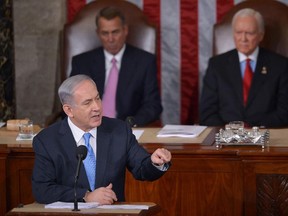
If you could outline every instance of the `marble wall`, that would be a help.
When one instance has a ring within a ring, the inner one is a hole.
[[[56,83],[59,66],[59,38],[60,32],[66,20],[66,15],[65,0],[13,0],[14,49],[15,53],[15,77],[16,99],[16,118],[30,118],[37,124],[44,126],[45,118],[52,113],[55,100],[55,94],[58,87]]]
[[[12,0],[7,0],[3,1],[1,0],[0,3],[0,121],[7,121],[7,120],[15,117],[15,111],[14,88],[14,64],[13,59],[14,61],[13,38],[13,28],[12,9],[13,11],[12,4]]]

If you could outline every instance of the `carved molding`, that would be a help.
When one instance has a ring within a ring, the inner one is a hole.
[[[278,174],[258,174],[256,180],[256,195],[257,215],[265,216],[280,215],[288,215],[288,175]]]

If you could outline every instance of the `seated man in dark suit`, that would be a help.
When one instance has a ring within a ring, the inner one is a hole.
[[[234,41],[236,49],[227,52],[211,58],[203,81],[203,86],[200,104],[200,124],[211,126],[221,126],[231,121],[243,121],[249,126],[280,127],[284,127],[288,125],[288,59],[275,53],[260,47],[259,44],[262,40],[264,35],[264,23],[263,18],[260,13],[252,9],[242,9],[234,15],[232,22]]]
[[[152,181],[161,177],[169,167],[169,163],[171,159],[171,153],[167,150],[163,148],[156,149],[151,155],[138,143],[134,136],[130,127],[126,122],[114,118],[102,117],[102,104],[98,90],[94,82],[89,76],[83,75],[76,75],[65,80],[59,88],[58,93],[62,104],[63,109],[67,116],[66,118],[44,129],[35,136],[33,140],[33,147],[35,154],[35,159],[32,180],[33,195],[38,203],[50,203],[58,201],[69,202],[74,202],[74,176],[78,162],[76,154],[79,145],[86,145],[88,149],[88,153],[86,158],[81,165],[77,188],[77,201],[96,202],[103,204],[111,204],[115,201],[125,201],[124,193],[125,177],[126,168],[132,173],[135,179]],[[88,166],[87,162],[93,161],[92,165]]]
[[[103,115],[111,117],[116,117],[123,120],[127,120],[132,126],[144,126],[155,121],[160,119],[162,108],[160,95],[157,80],[157,74],[156,57],[152,54],[132,46],[126,43],[126,38],[128,34],[128,27],[126,23],[124,15],[116,8],[112,7],[107,7],[102,9],[96,17],[97,33],[102,43],[103,47],[98,48],[76,56],[72,57],[72,69],[71,76],[81,73],[88,75],[94,80],[98,88],[101,99],[102,97],[104,110],[108,112]],[[115,67],[117,71],[118,80],[114,80],[114,84],[110,84],[109,79],[113,67],[112,59],[115,59],[116,63]],[[108,93],[108,91],[112,91],[112,96]]]

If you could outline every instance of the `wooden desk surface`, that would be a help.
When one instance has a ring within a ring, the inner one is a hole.
[[[216,128],[208,127],[199,137],[195,138],[157,138],[156,136],[160,128],[139,128],[139,130],[144,130],[144,132],[138,141],[150,152],[152,152],[157,148],[164,147],[171,151],[173,155],[173,157],[178,154],[187,154],[197,156],[217,155],[222,156],[235,155],[242,156],[240,155],[253,156],[288,156],[288,128],[278,129],[270,129],[270,140],[268,145],[263,149],[259,146],[244,146],[238,145],[224,146],[220,149],[215,147],[215,134],[219,130]]]
[[[156,137],[158,131],[162,128],[136,128],[136,130],[142,130],[144,131],[138,142],[144,146],[149,152],[153,152],[156,148],[160,147],[164,147],[168,149],[173,153],[178,153],[189,152],[189,153],[197,151],[199,153],[214,151],[216,148],[214,144],[215,138],[216,128],[209,127],[201,133],[199,137],[193,138],[177,138],[173,137],[165,138],[160,138]],[[240,151],[244,152],[248,150],[251,154],[251,151],[255,153],[264,152],[283,152],[287,155],[288,147],[288,128],[281,129],[270,129],[270,141],[268,147],[262,150],[260,146],[226,146],[221,149],[217,149],[217,154],[222,151],[225,155],[229,151]],[[16,138],[18,134],[18,131],[11,131],[6,129],[6,127],[2,127],[0,130],[0,148],[2,144],[9,148],[32,148],[32,140],[25,140],[17,141]],[[37,134],[41,129],[38,125],[34,125],[34,130]]]
[[[142,130],[144,131],[140,138],[139,138],[138,142],[142,144],[150,143],[169,144],[167,145],[179,144],[183,144],[206,145],[208,146],[213,144],[215,137],[215,133],[219,131],[217,129],[212,127],[207,127],[198,137],[192,138],[184,138],[176,137],[162,138],[158,138],[157,135],[158,131],[162,128],[135,128],[135,130]],[[288,147],[288,128],[283,128],[281,129],[269,129],[270,133],[270,146],[273,147],[279,146],[280,147]],[[208,138],[211,136],[212,139]]]
[[[6,127],[2,127],[1,129],[0,127],[0,145],[7,145],[7,147],[32,147],[32,140],[25,140],[17,141],[16,139],[19,133],[19,131],[7,130],[7,128]],[[38,133],[41,129],[38,125],[34,125],[34,129],[35,133]]]
[[[20,208],[15,208],[6,214],[6,216],[18,216],[31,215],[29,216],[35,215],[39,216],[44,215],[56,215],[63,216],[86,215],[139,215],[143,216],[148,215],[154,215],[160,212],[160,207],[154,203],[148,202],[134,202],[132,203],[119,203],[122,204],[147,205],[149,206],[149,210],[131,209],[102,209],[98,208],[86,209],[80,209],[80,211],[75,212],[70,209],[48,209],[44,207],[46,205],[42,204],[34,203],[26,205]]]
[[[157,137],[157,133],[159,132],[161,128],[136,128],[133,130],[142,130],[144,131],[138,141],[140,143],[165,143],[170,144],[181,143],[185,144],[185,143],[189,144],[190,143],[202,145],[210,145],[213,143],[207,141],[206,139],[208,135],[212,132],[213,128],[206,128],[198,137],[192,138],[171,137],[160,137],[162,138]]]

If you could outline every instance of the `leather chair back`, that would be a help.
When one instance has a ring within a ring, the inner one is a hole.
[[[223,18],[220,22],[214,25],[213,52],[214,55],[220,54],[229,50],[235,48],[233,38],[233,34],[231,25],[232,19],[234,14],[241,9],[246,8],[251,8],[256,10],[261,13],[264,19],[265,25],[265,35],[263,40],[260,45],[261,46],[273,51],[288,57],[288,6],[285,4],[278,1],[272,0],[253,0],[242,2],[234,6]]]
[[[65,80],[70,75],[71,69],[71,61],[73,56],[93,49],[100,46],[101,44],[96,32],[96,26],[95,19],[98,11],[107,6],[114,6],[119,8],[125,15],[129,30],[127,41],[130,44],[155,54],[156,50],[156,28],[152,24],[148,22],[141,9],[134,4],[123,0],[96,0],[84,6],[77,14],[72,22],[64,26],[63,41],[62,69],[61,81]]]

